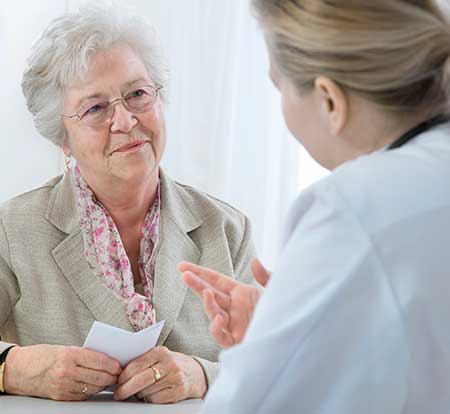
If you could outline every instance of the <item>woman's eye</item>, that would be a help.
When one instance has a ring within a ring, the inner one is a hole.
[[[143,89],[139,89],[134,91],[129,94],[129,97],[133,98],[140,97],[144,96],[146,93]]]
[[[108,105],[108,103],[99,103],[90,107],[86,110],[83,113],[82,117],[89,116],[97,115],[104,112],[106,109]]]
[[[102,109],[103,109],[103,105],[102,107],[100,104],[96,104],[98,105],[95,105],[89,108],[86,112],[86,114],[89,113],[95,113]]]

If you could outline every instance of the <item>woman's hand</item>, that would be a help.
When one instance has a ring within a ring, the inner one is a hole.
[[[73,347],[49,345],[17,346],[10,350],[6,358],[5,381],[5,391],[10,394],[32,396],[64,401],[74,401],[85,400],[117,382],[118,375],[122,372],[118,361],[102,353],[77,347]]]
[[[118,380],[118,387],[115,393],[115,399],[122,400],[134,395],[139,399],[143,399],[147,402],[158,404],[171,403],[190,398],[202,398],[206,392],[207,388],[207,381],[203,369],[197,361],[191,357],[180,353],[170,351],[165,347],[156,347],[132,361],[128,365],[121,374]],[[162,376],[158,379],[158,375]]]
[[[204,308],[211,321],[210,332],[218,344],[224,347],[229,347],[241,342],[252,318],[254,309],[262,293],[261,289],[255,286],[245,284],[212,270],[187,262],[183,262],[178,265],[178,269],[182,272],[184,281],[195,293],[203,299]],[[260,285],[265,286],[270,278],[270,273],[264,267],[258,259],[254,259],[251,265],[253,276]]]

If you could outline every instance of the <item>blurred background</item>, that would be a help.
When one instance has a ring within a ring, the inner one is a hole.
[[[289,133],[283,122],[278,93],[268,78],[268,61],[261,32],[251,13],[248,0],[126,0],[116,2],[147,16],[158,31],[170,68],[169,101],[166,109],[167,137],[168,142],[162,165],[172,178],[200,189],[233,205],[249,216],[253,224],[254,236],[259,255],[270,268],[275,264],[284,218],[292,202],[301,190],[326,174],[325,170],[315,163]],[[16,0],[0,5],[0,51],[3,61],[0,78],[2,94],[0,149],[0,203],[20,193],[38,186],[54,176],[63,173],[64,161],[60,151],[37,133],[21,92],[21,79],[32,44],[51,20],[64,12],[77,9],[86,0],[41,0],[37,2]]]

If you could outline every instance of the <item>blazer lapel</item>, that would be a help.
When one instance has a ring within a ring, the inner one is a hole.
[[[160,168],[161,196],[161,214],[159,234],[159,241],[156,247],[155,273],[153,302],[158,320],[166,320],[158,344],[164,343],[173,327],[183,304],[187,289],[176,267],[179,262],[185,260],[197,263],[201,252],[188,235],[201,225],[201,221],[192,214],[188,204],[179,193],[175,185]],[[78,222],[78,214],[72,174],[66,174],[54,188],[46,214],[47,220],[67,235],[61,243],[53,249],[52,254],[54,259],[64,275],[81,300],[91,312],[96,320],[127,330],[134,331],[123,306],[120,301],[96,276],[89,267],[84,256],[84,245]]]
[[[114,295],[92,271],[89,267],[84,254],[84,244],[81,233],[80,231],[70,235],[61,242],[52,252],[53,257],[64,275],[81,300],[91,312],[96,320],[127,330],[133,331],[133,327],[130,323],[123,306],[119,299]]]
[[[158,320],[166,320],[158,342],[159,345],[163,344],[173,327],[183,305],[187,289],[176,266],[180,262],[184,260],[197,263],[200,256],[200,251],[188,234],[200,226],[201,221],[192,214],[185,201],[178,191],[174,183],[160,169],[161,197],[161,219],[159,233],[159,239],[156,254],[153,302]]]
[[[66,174],[56,186],[52,193],[46,215],[46,219],[67,235],[61,243],[53,249],[52,255],[59,268],[81,300],[91,312],[96,320],[133,332],[133,328],[129,321],[122,303],[103,283],[90,269],[84,255],[84,245],[78,222],[78,215],[72,174]]]

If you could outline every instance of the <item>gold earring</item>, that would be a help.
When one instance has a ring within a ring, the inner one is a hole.
[[[69,155],[65,155],[65,171],[68,172],[70,171],[71,158],[70,153]]]

